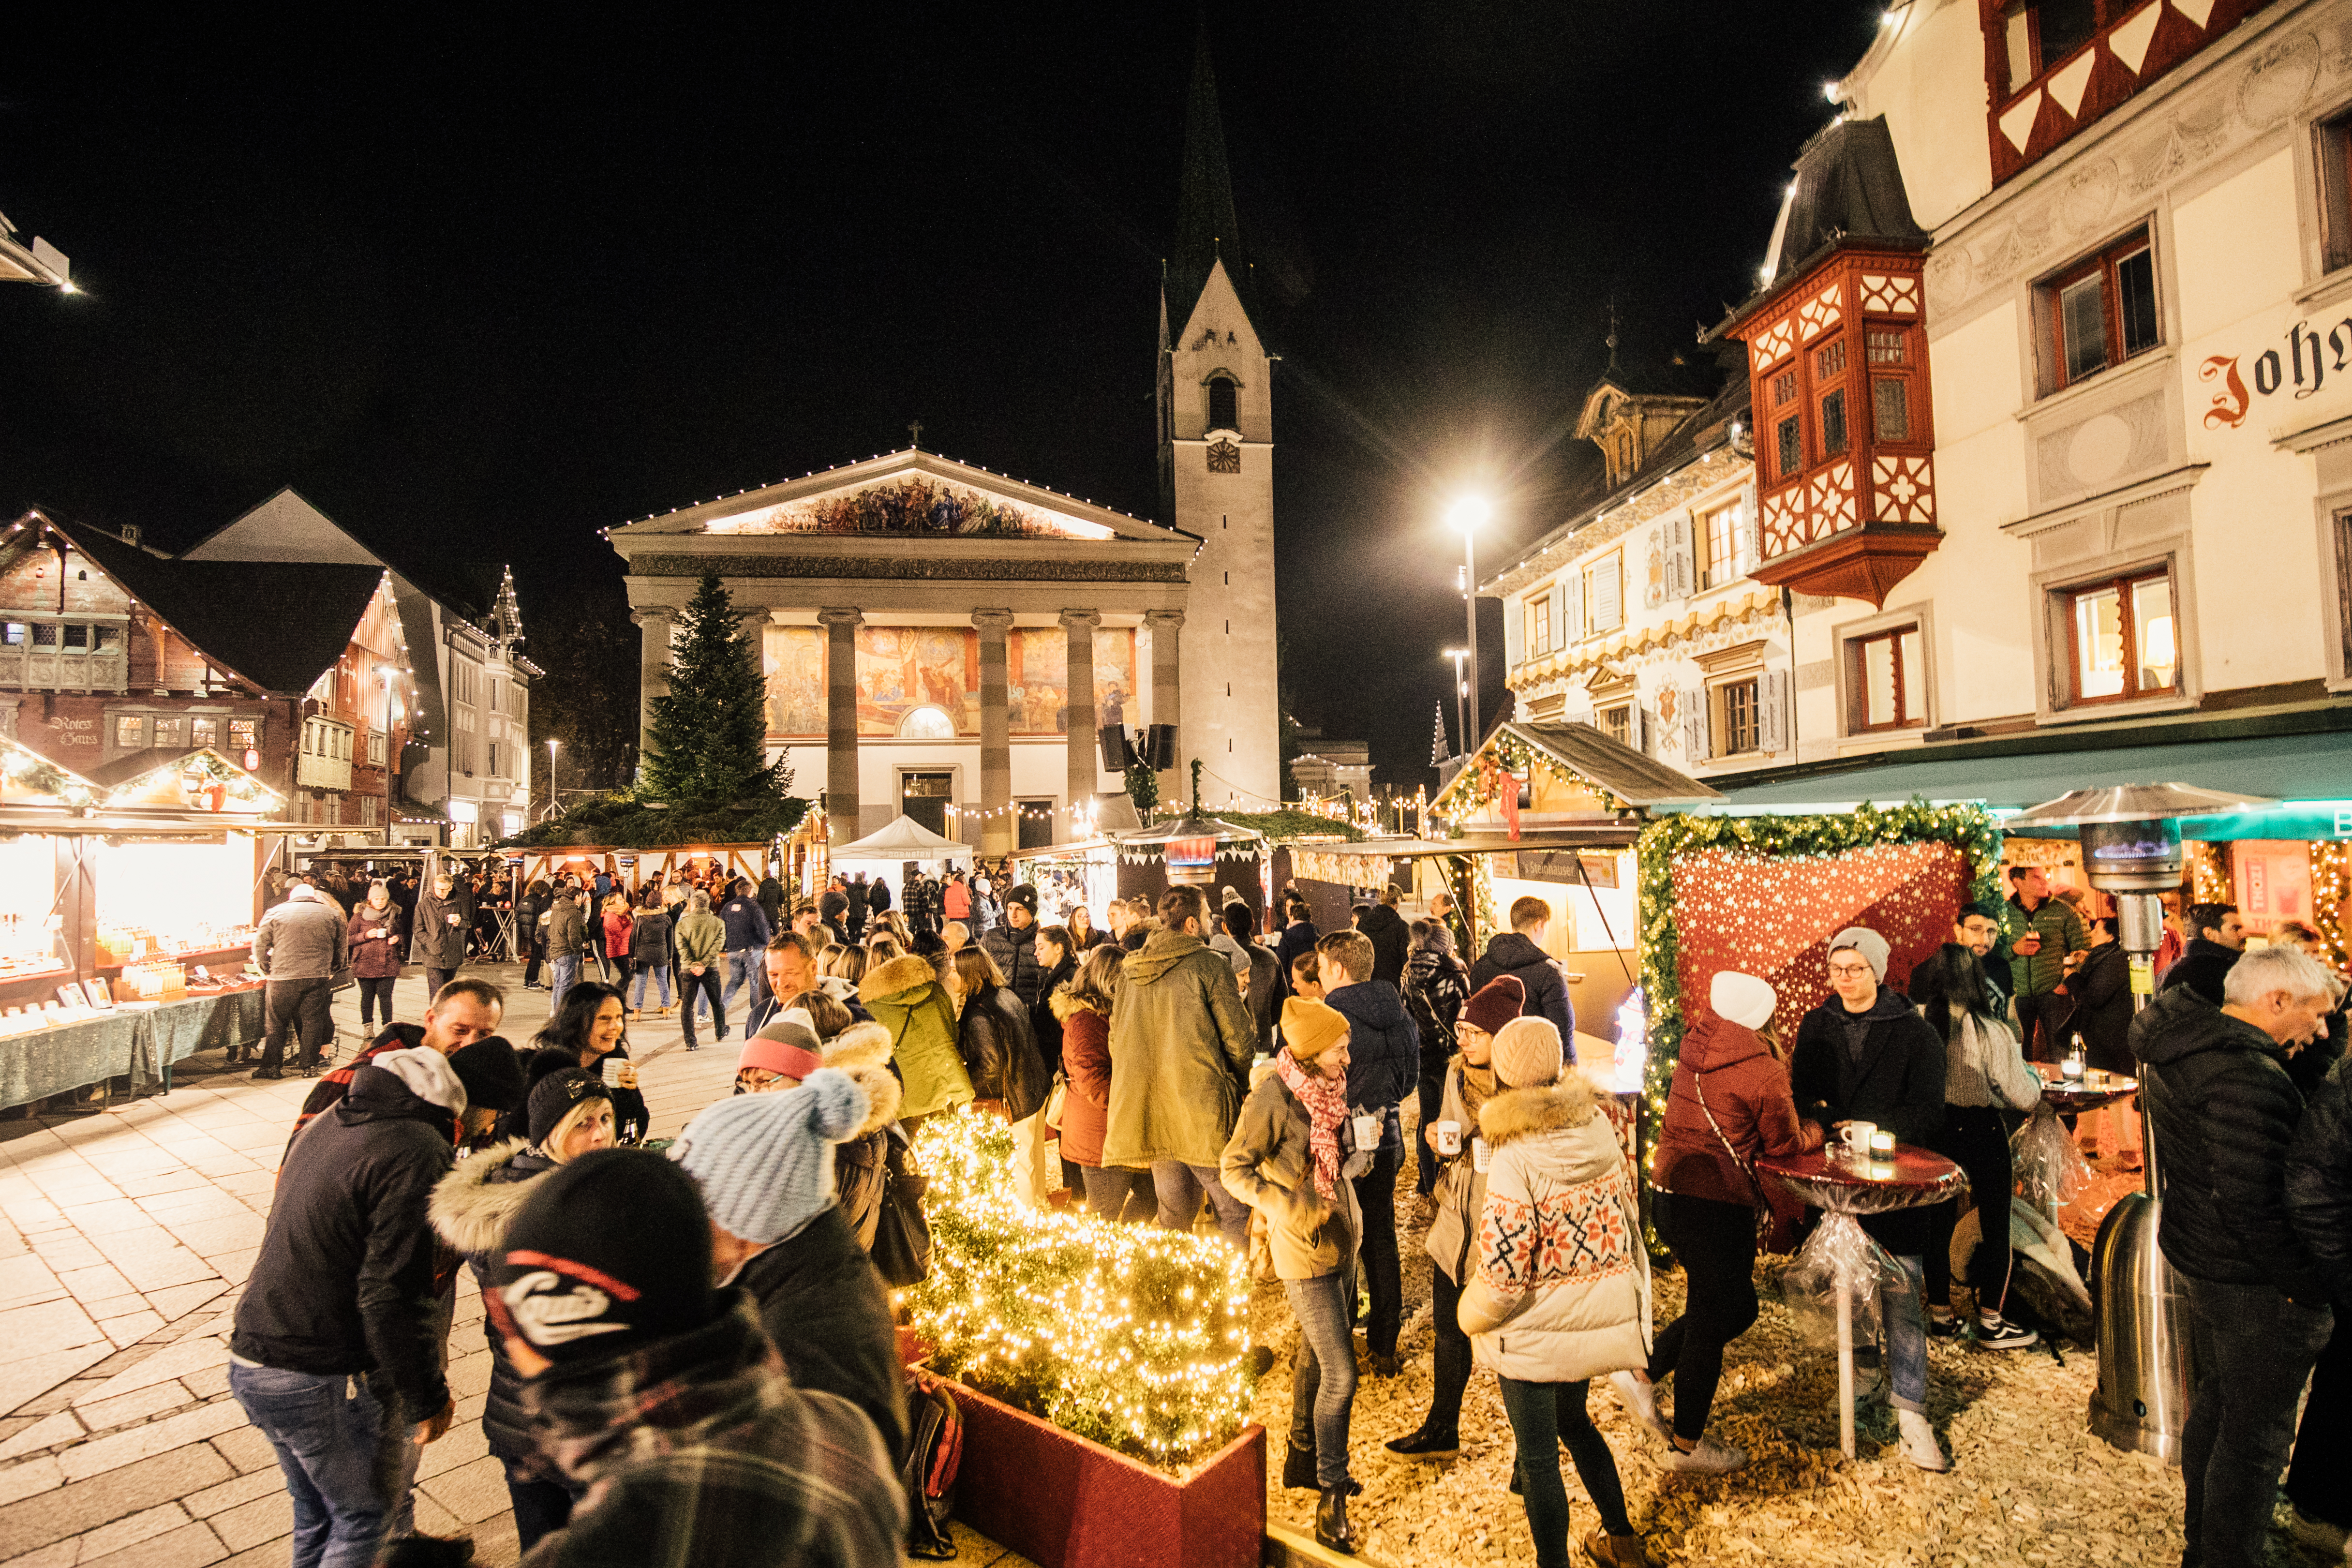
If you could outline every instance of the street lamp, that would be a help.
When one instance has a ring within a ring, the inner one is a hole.
[[[1491,507],[1482,497],[1467,496],[1457,500],[1449,510],[1448,521],[1463,533],[1465,542],[1464,591],[1468,647],[1467,724],[1464,736],[1464,755],[1472,754],[1480,740],[1482,728],[1478,696],[1477,631],[1475,611],[1475,531],[1491,517]]]
[[[1464,675],[1464,660],[1471,656],[1468,648],[1449,648],[1444,650],[1442,656],[1454,660],[1456,683],[1457,709],[1457,729],[1465,738],[1463,742],[1463,754],[1466,755],[1468,748],[1467,735],[1466,701],[1468,689]]]

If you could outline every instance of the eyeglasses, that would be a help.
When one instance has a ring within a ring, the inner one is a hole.
[[[1868,964],[1856,965],[1829,965],[1828,973],[1833,978],[1844,979],[1871,976],[1874,972]]]

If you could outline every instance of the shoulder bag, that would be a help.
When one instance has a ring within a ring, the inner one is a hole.
[[[1706,1099],[1703,1074],[1694,1069],[1692,1076],[1696,1095],[1712,1131],[1757,1194],[1757,1230],[1759,1249],[1769,1253],[1784,1253],[1793,1245],[1796,1222],[1801,1215],[1801,1207],[1783,1194],[1782,1201],[1790,1206],[1785,1214],[1780,1204],[1775,1201],[1776,1190],[1765,1186],[1751,1163],[1740,1154],[1722,1130]]]
[[[921,1282],[928,1275],[933,1240],[920,1203],[929,1182],[907,1165],[905,1149],[894,1141],[884,1162],[884,1187],[869,1256],[878,1273],[891,1289],[902,1289]]]

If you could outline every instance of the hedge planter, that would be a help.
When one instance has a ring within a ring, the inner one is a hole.
[[[1265,1525],[1265,1450],[1264,1427],[1253,1424],[1181,1479],[1066,1431],[961,1384],[943,1379],[964,1418],[964,1439],[956,1489],[956,1516],[981,1533],[1045,1568],[1255,1568],[1260,1562]]]

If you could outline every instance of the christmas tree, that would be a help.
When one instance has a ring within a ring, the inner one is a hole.
[[[757,651],[740,627],[731,597],[714,574],[705,574],[678,620],[678,633],[673,645],[668,693],[654,699],[651,731],[643,762],[643,789],[656,799],[689,804],[751,803],[772,800],[782,793],[783,780],[764,756],[764,684]]]
[[[1439,766],[1450,760],[1447,729],[1441,703],[1436,706],[1431,766]]]

